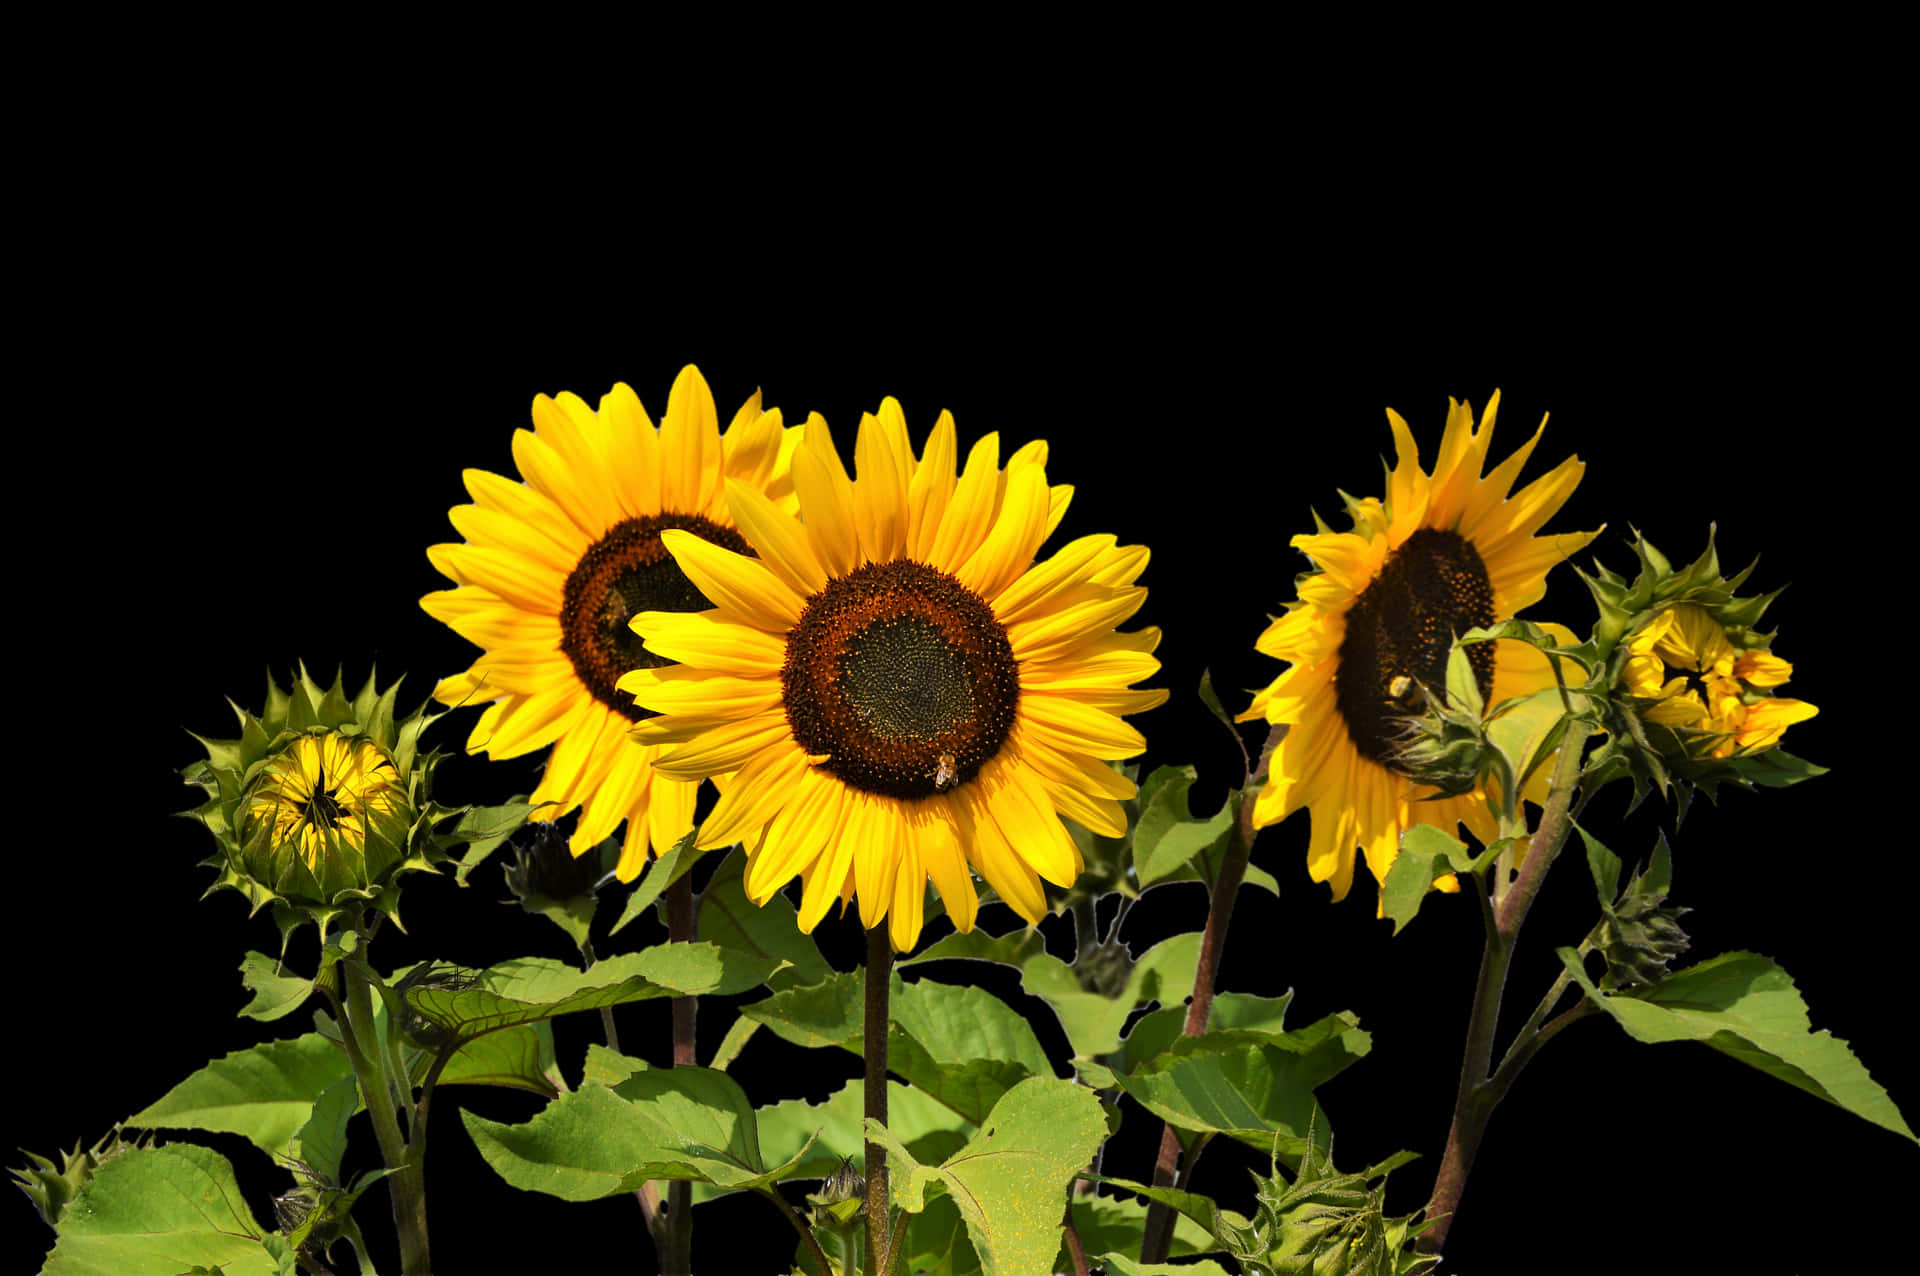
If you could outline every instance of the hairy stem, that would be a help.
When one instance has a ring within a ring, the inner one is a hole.
[[[890,981],[894,952],[885,922],[868,931],[865,977],[863,1052],[864,1056],[864,1116],[885,1125],[888,1117],[887,1079]],[[888,1213],[890,1198],[885,1148],[869,1139],[864,1146],[868,1251],[868,1276],[886,1276],[890,1267]]]
[[[1183,1028],[1184,1036],[1198,1036],[1205,1033],[1214,997],[1217,971],[1237,893],[1243,881],[1257,831],[1253,824],[1257,795],[1266,778],[1272,754],[1287,732],[1286,724],[1273,725],[1256,763],[1247,775],[1218,876],[1214,881],[1196,969],[1194,987]],[[1157,1201],[1149,1204],[1143,1232],[1141,1262],[1165,1262],[1170,1249],[1174,1222],[1173,1210]],[[1179,1142],[1173,1126],[1165,1123],[1152,1181],[1158,1187],[1176,1186],[1182,1171]]]
[[[1520,1066],[1491,1079],[1489,1073],[1502,999],[1517,936],[1548,871],[1571,830],[1570,803],[1580,775],[1581,757],[1588,731],[1584,723],[1570,718],[1557,758],[1545,807],[1517,879],[1486,915],[1490,918],[1471,1010],[1452,1124],[1425,1217],[1437,1222],[1418,1239],[1421,1251],[1441,1253],[1491,1114],[1505,1096]],[[1529,1049],[1518,1059],[1521,1067],[1533,1052]]]
[[[762,1195],[769,1199],[796,1230],[805,1246],[814,1258],[822,1272],[831,1274],[832,1268],[821,1246],[811,1230],[775,1187],[760,1189]]]
[[[665,1226],[667,1244],[661,1251],[663,1276],[691,1276],[691,1181],[676,1180],[669,1182]],[[664,891],[669,942],[692,942],[696,937],[696,907],[690,875],[683,874]],[[670,1004],[672,1031],[672,1060],[675,1067],[696,1066],[697,997],[674,997]]]
[[[342,1037],[381,1150],[384,1166],[395,1171],[386,1178],[400,1250],[403,1276],[431,1276],[431,1266],[425,1201],[423,1164],[401,1130],[394,1103],[395,1078],[390,1075],[391,1054],[381,1049],[373,1019],[369,983],[360,960],[345,960],[338,965],[346,994],[345,1013],[340,1022]]]

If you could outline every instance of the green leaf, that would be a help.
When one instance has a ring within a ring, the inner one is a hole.
[[[298,1009],[312,992],[312,979],[282,974],[279,960],[251,950],[243,960],[240,968],[244,986],[254,993],[253,1000],[238,1013],[242,1016],[264,1021],[276,1020]]]
[[[1099,1260],[1106,1265],[1109,1276],[1228,1276],[1227,1270],[1212,1260],[1203,1260],[1195,1264],[1145,1263],[1124,1253],[1111,1253],[1099,1256]]]
[[[646,1061],[619,1053],[596,1043],[589,1043],[583,1070],[583,1084],[596,1083],[613,1089],[636,1073],[647,1070],[650,1066]]]
[[[774,990],[817,983],[833,972],[811,936],[800,931],[795,906],[778,892],[764,906],[754,906],[744,892],[743,878],[746,856],[730,853],[717,868],[700,895],[698,933],[704,941],[755,955],[784,960],[790,965],[769,978],[768,986]]]
[[[1324,1018],[1303,1029],[1285,1034],[1229,1029],[1176,1040],[1166,1050],[1130,1074],[1115,1073],[1115,1083],[1149,1111],[1183,1130],[1230,1136],[1263,1152],[1274,1148],[1276,1132],[1280,1158],[1290,1164],[1297,1162],[1316,1106],[1313,1090],[1369,1051],[1371,1042],[1353,1015],[1344,1012]]]
[[[1029,927],[996,938],[980,930],[947,936],[916,956],[898,962],[901,966],[946,959],[986,960],[1013,966],[1021,971],[1023,990],[1046,1001],[1059,1018],[1078,1059],[1092,1059],[1118,1050],[1121,1030],[1134,1010],[1152,1000],[1171,1005],[1185,1000],[1192,988],[1200,940],[1197,931],[1176,935],[1156,945],[1134,961],[1122,990],[1112,998],[1082,986],[1073,966],[1045,952],[1043,938]]]
[[[624,908],[609,933],[616,934],[654,904],[667,887],[690,870],[701,854],[692,847],[697,830],[690,830],[675,846],[648,866],[638,885],[631,893]]]
[[[1414,918],[1436,879],[1451,873],[1476,875],[1495,859],[1504,843],[1497,843],[1476,857],[1463,842],[1432,825],[1418,823],[1403,834],[1398,852],[1381,889],[1381,908],[1384,915],[1393,921],[1396,935]]]
[[[802,1100],[787,1100],[758,1109],[757,1120],[763,1153],[770,1161],[785,1161],[803,1153],[791,1174],[797,1178],[823,1178],[832,1173],[843,1157],[852,1157],[857,1166],[862,1161],[864,1149],[864,1082],[857,1077],[823,1103],[812,1104]],[[920,1163],[938,1163],[964,1145],[974,1126],[922,1091],[889,1080],[887,1126]]]
[[[455,882],[465,886],[469,874],[525,823],[527,816],[537,807],[523,803],[510,803],[500,806],[470,808],[463,812],[454,827],[437,835],[442,849],[449,850],[456,845],[465,844],[466,850],[458,859],[455,870]]]
[[[346,1144],[348,1120],[362,1107],[357,1080],[349,1074],[327,1088],[314,1102],[308,1119],[296,1133],[287,1148],[287,1155],[305,1166],[324,1182],[339,1183]]]
[[[1915,1135],[1883,1089],[1841,1040],[1824,1030],[1812,1033],[1807,1008],[1789,976],[1768,957],[1742,952],[1724,954],[1675,973],[1631,993],[1604,994],[1590,981],[1574,948],[1558,949],[1563,964],[1589,997],[1637,1040],[1652,1042],[1697,1040],[1912,1141]]]
[[[1238,796],[1236,791],[1213,816],[1198,818],[1191,813],[1187,796],[1198,775],[1193,766],[1161,767],[1156,769],[1141,788],[1141,812],[1133,834],[1133,864],[1140,889],[1175,873],[1195,857],[1207,852],[1215,873],[1233,824]]]
[[[941,984],[927,979],[907,984],[895,973],[890,994],[889,1069],[977,1125],[1005,1090],[1029,1075],[1052,1076],[1053,1069],[1030,1024],[1007,1005],[982,989]],[[864,975],[846,972],[806,988],[790,989],[741,1008],[740,1013],[789,1041],[807,1047],[835,1046],[863,1054]]]
[[[1208,1032],[1234,1031],[1259,1034],[1285,1045],[1284,1017],[1293,995],[1290,989],[1275,999],[1249,994],[1224,993],[1216,995],[1209,1014]],[[1183,1036],[1187,1009],[1181,1004],[1141,1016],[1119,1050],[1109,1055],[1107,1065],[1118,1071],[1135,1072]]]
[[[1231,1211],[1223,1210],[1209,1197],[1175,1189],[1155,1187],[1123,1178],[1086,1172],[1081,1177],[1127,1190],[1147,1199],[1167,1206],[1192,1225],[1190,1236],[1196,1232],[1205,1239],[1199,1242],[1206,1248],[1192,1252],[1214,1252],[1220,1248],[1213,1238],[1218,1234],[1222,1221],[1244,1227],[1247,1220]],[[1181,1229],[1176,1222],[1175,1236],[1177,1242]]]
[[[311,1119],[315,1103],[329,1087],[352,1075],[350,1065],[338,1047],[317,1032],[290,1040],[269,1042],[210,1062],[125,1123],[130,1127],[192,1129],[240,1134],[271,1155],[286,1155],[292,1140]]]
[[[753,1108],[738,1084],[725,1074],[710,1069],[681,1067],[638,1071],[613,1090],[595,1083],[559,1097],[527,1123],[513,1126],[495,1123],[465,1111],[461,1115],[482,1155],[508,1184],[574,1201],[590,1200],[631,1191],[647,1180],[683,1179],[714,1184],[730,1190],[760,1189],[793,1174],[806,1149],[770,1167],[762,1157]]]
[[[439,1076],[439,1084],[485,1084],[530,1091],[551,1099],[565,1088],[556,1064],[551,1025],[543,1020],[484,1034],[462,1043]],[[423,1054],[415,1065],[416,1081],[423,1080],[432,1056]]]
[[[937,1183],[945,1188],[958,1207],[985,1274],[1048,1271],[1059,1245],[1066,1187],[1104,1141],[1108,1130],[1099,1100],[1085,1087],[1055,1078],[1037,1077],[1020,1082],[1001,1097],[976,1135],[946,1161],[930,1168],[919,1163],[884,1125],[869,1121],[865,1133],[888,1149],[890,1185],[895,1205],[915,1214],[927,1208],[926,1190]]]
[[[783,963],[702,943],[670,943],[602,960],[585,971],[549,958],[514,959],[481,971],[470,971],[471,986],[452,987],[423,984],[406,990],[406,1003],[429,1022],[445,1031],[466,1037],[582,1011],[660,997],[739,993],[759,985]]]
[[[1071,1206],[1074,1227],[1088,1256],[1110,1264],[1116,1255],[1139,1255],[1143,1238],[1147,1205],[1142,1201],[1111,1196],[1075,1196]],[[1220,1247],[1211,1235],[1185,1215],[1176,1213],[1170,1257],[1180,1257],[1218,1251]],[[1056,1261],[1056,1268],[1065,1269],[1063,1258]],[[1193,1273],[1194,1268],[1182,1267],[1176,1271]]]
[[[281,1266],[261,1245],[266,1234],[250,1213],[229,1162],[211,1149],[184,1144],[132,1149],[101,1166],[61,1216],[57,1243],[42,1270],[42,1276],[176,1276],[197,1266],[219,1270],[226,1276],[277,1276]]]
[[[1517,787],[1523,790],[1527,778],[1549,757],[1563,735],[1566,711],[1559,686],[1549,686],[1525,696],[1502,702],[1486,725],[1487,739],[1506,760]]]

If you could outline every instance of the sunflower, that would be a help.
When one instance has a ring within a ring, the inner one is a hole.
[[[1241,720],[1257,717],[1291,728],[1272,755],[1268,781],[1255,803],[1255,826],[1269,826],[1304,806],[1311,809],[1309,876],[1330,883],[1335,900],[1344,898],[1352,882],[1357,847],[1377,880],[1384,881],[1405,829],[1424,822],[1449,830],[1462,822],[1485,843],[1497,835],[1484,790],[1434,801],[1397,766],[1407,716],[1422,704],[1419,684],[1442,689],[1453,637],[1471,628],[1497,624],[1541,598],[1548,568],[1587,544],[1598,532],[1533,536],[1576,489],[1584,466],[1573,457],[1508,499],[1511,486],[1540,437],[1540,432],[1483,477],[1500,396],[1496,392],[1477,430],[1470,405],[1452,402],[1434,472],[1423,472],[1409,427],[1397,413],[1387,412],[1398,452],[1385,498],[1345,499],[1354,530],[1295,535],[1289,543],[1309,556],[1316,569],[1298,580],[1298,599],[1262,634],[1255,648],[1293,666],[1256,695]],[[1467,649],[1481,695],[1489,705],[1553,685],[1552,670],[1536,647],[1504,639]],[[1541,767],[1527,796],[1537,798],[1548,769]],[[1551,625],[1560,640],[1571,644],[1572,634]]]
[[[863,927],[888,919],[892,945],[908,951],[920,934],[928,879],[960,931],[971,930],[978,907],[970,867],[1029,923],[1047,911],[1041,881],[1069,886],[1084,866],[1061,815],[1097,833],[1122,837],[1133,784],[1104,762],[1140,753],[1145,741],[1122,717],[1163,703],[1165,691],[1128,689],[1157,670],[1158,631],[1114,632],[1142,603],[1147,550],[1101,535],[1078,538],[1038,565],[1033,556],[1064,514],[1072,489],[1047,486],[1043,441],[1020,447],[1001,470],[997,435],[981,438],[958,473],[956,427],[944,412],[916,458],[899,404],[890,398],[860,423],[855,452],[858,481],[849,479],[824,420],[810,417],[792,467],[804,524],[746,485],[729,482],[727,499],[756,559],[676,530],[661,538],[693,583],[718,606],[706,614],[646,613],[633,622],[649,647],[681,663],[629,673],[618,685],[659,715],[634,728],[639,739],[665,747],[655,764],[659,774],[689,781],[718,772],[738,772],[699,831],[697,846],[747,845],[746,893],[762,904],[797,874],[804,880],[798,925],[811,932],[833,902],[857,899]]]
[[[1685,601],[1659,611],[1632,639],[1623,677],[1628,692],[1650,702],[1642,714],[1646,720],[1712,739],[1711,756],[1718,758],[1761,751],[1776,745],[1789,725],[1815,717],[1818,708],[1806,702],[1774,696],[1770,691],[1790,680],[1792,664],[1762,648],[1737,649],[1722,624],[1704,607]]]
[[[359,850],[368,844],[370,828],[379,821],[395,822],[405,810],[406,796],[395,767],[372,742],[335,733],[300,736],[267,762],[251,790],[242,815],[241,836],[243,843],[260,838],[299,857],[310,872],[316,869],[321,858],[342,843]]]
[[[653,853],[669,850],[694,825],[696,781],[654,772],[655,749],[628,737],[631,725],[648,715],[616,686],[628,670],[670,663],[627,627],[631,616],[646,610],[698,612],[712,605],[662,547],[666,532],[731,550],[747,550],[730,513],[731,493],[744,492],[778,509],[794,507],[788,465],[799,431],[784,429],[778,409],[763,411],[756,391],[721,434],[711,391],[697,369],[689,365],[677,377],[657,431],[631,388],[618,383],[594,411],[573,394],[534,399],[532,431],[515,431],[512,454],[525,483],[471,468],[462,476],[475,504],[453,507],[449,518],[468,543],[434,545],[428,558],[457,587],[424,596],[422,608],[485,650],[469,670],[441,681],[433,695],[443,703],[491,702],[470,735],[467,748],[502,760],[555,745],[532,799],[537,820],[554,820],[580,807],[569,848],[577,857],[628,822],[616,875],[631,882]]]

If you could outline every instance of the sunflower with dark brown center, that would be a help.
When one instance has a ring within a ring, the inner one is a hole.
[[[929,879],[959,930],[971,930],[977,907],[972,870],[1029,922],[1045,914],[1042,880],[1069,886],[1084,865],[1061,817],[1108,836],[1123,836],[1133,784],[1104,763],[1140,753],[1145,741],[1122,717],[1161,704],[1166,692],[1130,688],[1156,671],[1157,630],[1114,632],[1143,602],[1144,547],[1119,547],[1112,536],[1084,536],[1037,564],[1033,556],[1064,512],[1071,489],[1046,485],[1044,443],[1023,446],[1001,470],[997,435],[981,439],[960,469],[953,420],[943,413],[919,457],[913,452],[899,405],[890,398],[861,423],[855,452],[858,480],[849,479],[823,420],[810,418],[792,468],[804,524],[759,494],[729,483],[730,509],[755,558],[675,530],[660,539],[715,610],[702,614],[651,611],[633,621],[648,650],[680,663],[630,672],[617,685],[655,716],[635,725],[635,737],[661,747],[657,771],[686,779],[735,772],[696,840],[704,848],[743,840],[749,853],[745,887],[762,904],[797,874],[804,880],[798,923],[810,932],[833,902],[857,899],[864,927],[888,921],[894,947],[909,950],[920,934]]]
[[[512,450],[524,483],[470,468],[463,477],[476,504],[454,507],[449,517],[468,543],[433,546],[428,557],[457,587],[423,597],[424,609],[485,650],[468,671],[444,680],[434,692],[443,703],[491,702],[470,736],[468,750],[508,759],[553,744],[544,776],[532,796],[539,821],[582,810],[569,845],[578,856],[628,822],[617,875],[630,882],[649,858],[672,847],[693,825],[697,782],[655,773],[652,748],[628,738],[628,728],[646,715],[617,684],[628,671],[670,664],[630,628],[633,617],[647,611],[700,612],[712,605],[665,549],[662,533],[685,535],[734,551],[749,552],[729,512],[730,483],[788,510],[795,504],[787,466],[799,432],[784,429],[778,409],[763,412],[757,392],[721,434],[711,391],[691,365],[677,377],[657,430],[629,386],[617,384],[595,411],[573,394],[534,400],[534,431],[516,431]]]
[[[1421,686],[1441,691],[1454,637],[1510,618],[1543,596],[1548,568],[1586,545],[1597,532],[1534,536],[1577,487],[1584,466],[1573,457],[1508,498],[1541,432],[1483,476],[1499,401],[1497,391],[1477,429],[1469,405],[1452,402],[1434,473],[1423,472],[1410,430],[1398,413],[1387,412],[1398,452],[1385,499],[1347,500],[1353,531],[1295,535],[1289,544],[1307,554],[1318,570],[1302,580],[1297,601],[1260,636],[1256,648],[1293,666],[1257,695],[1243,717],[1288,724],[1255,807],[1256,826],[1272,825],[1303,806],[1312,810],[1308,869],[1314,881],[1330,881],[1336,900],[1350,890],[1357,850],[1383,882],[1407,827],[1424,822],[1449,830],[1463,823],[1485,842],[1497,834],[1484,792],[1422,802],[1429,790],[1408,779],[1395,765],[1408,717],[1424,704]],[[1546,658],[1529,644],[1503,640],[1467,649],[1480,694],[1491,705],[1554,684]],[[1568,645],[1575,641],[1568,631],[1547,625]]]

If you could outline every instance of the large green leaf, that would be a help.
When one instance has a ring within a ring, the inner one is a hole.
[[[986,990],[923,980],[909,984],[894,975],[890,995],[889,1069],[977,1126],[1005,1090],[1027,1076],[1052,1076],[1053,1067],[1027,1021]],[[741,1008],[741,1015],[762,1024],[784,1039],[806,1047],[837,1046],[858,1054],[863,1052],[864,975],[847,972],[808,987],[787,990]]]
[[[270,1154],[287,1155],[291,1141],[311,1119],[316,1100],[330,1087],[353,1074],[340,1048],[317,1032],[289,1040],[268,1042],[215,1060],[183,1080],[163,1097],[129,1119],[126,1124],[138,1128],[195,1129],[239,1134]]]
[[[1635,1039],[1648,1042],[1696,1040],[1911,1140],[1916,1137],[1885,1091],[1842,1041],[1825,1030],[1812,1032],[1807,1008],[1788,974],[1767,957],[1745,952],[1726,953],[1669,975],[1650,986],[1627,993],[1602,993],[1586,975],[1579,954],[1572,948],[1560,948],[1561,961],[1590,999],[1618,1022]]]
[[[324,1182],[339,1184],[345,1150],[347,1123],[362,1107],[357,1080],[349,1074],[330,1086],[314,1101],[308,1118],[287,1147],[287,1155],[305,1166]]]
[[[224,1276],[277,1276],[281,1265],[261,1246],[265,1233],[250,1213],[229,1162],[215,1151],[190,1144],[132,1149],[102,1165],[61,1215],[57,1243],[42,1270],[42,1276],[176,1276],[197,1266],[222,1270]]]
[[[1075,1196],[1071,1207],[1073,1222],[1086,1254],[1109,1261],[1116,1254],[1139,1254],[1142,1245],[1147,1207],[1144,1202],[1111,1196]],[[1176,1214],[1170,1258],[1218,1251],[1221,1247],[1208,1232],[1183,1214]],[[1064,1250],[1056,1268],[1065,1269]]]
[[[1312,1091],[1370,1050],[1370,1039],[1352,1015],[1342,1012],[1295,1032],[1276,1035],[1269,1032],[1231,1029],[1180,1039],[1133,1073],[1114,1073],[1114,1082],[1149,1111],[1183,1130],[1231,1136],[1263,1152],[1274,1148],[1277,1132],[1279,1156],[1290,1164],[1297,1162],[1317,1104]]]
[[[810,935],[799,930],[796,907],[778,892],[764,906],[755,906],[747,897],[742,883],[746,856],[732,853],[716,869],[700,896],[698,931],[703,940],[762,957],[786,960],[789,966],[770,977],[767,985],[774,990],[817,983],[833,972]]]
[[[551,1099],[565,1088],[555,1060],[551,1023],[544,1021],[517,1025],[463,1042],[440,1074],[438,1084],[482,1084],[527,1090]],[[422,1080],[432,1056],[422,1054],[415,1063],[416,1081]]]
[[[951,934],[900,965],[950,959],[983,960],[1009,965],[1021,970],[1023,990],[1046,1001],[1059,1018],[1078,1059],[1091,1059],[1118,1050],[1123,1026],[1134,1010],[1151,1000],[1171,1004],[1183,1001],[1191,992],[1201,936],[1195,932],[1181,933],[1159,943],[1133,962],[1122,990],[1112,997],[1082,986],[1073,966],[1046,952],[1040,934],[1029,927],[996,937],[977,929],[969,934]]]
[[[669,943],[599,961],[585,971],[546,957],[515,959],[481,971],[461,971],[463,986],[429,982],[407,989],[405,999],[422,1017],[443,1030],[465,1037],[572,1013],[660,997],[738,993],[757,986],[782,965],[781,961],[701,943]]]
[[[867,1136],[887,1146],[891,1192],[896,1205],[915,1214],[927,1208],[926,1190],[938,1183],[957,1204],[982,1268],[989,1275],[1048,1271],[1059,1248],[1066,1187],[1107,1137],[1107,1126],[1099,1099],[1084,1086],[1050,1077],[1032,1077],[1006,1091],[979,1130],[965,1146],[937,1166],[922,1166],[896,1137],[878,1122],[867,1123]]]
[[[1133,864],[1140,889],[1175,873],[1204,852],[1210,853],[1210,862],[1217,863],[1230,833],[1235,813],[1235,799],[1231,798],[1212,816],[1196,818],[1189,809],[1189,792],[1198,775],[1193,766],[1162,767],[1151,773],[1140,789],[1141,812],[1133,833]]]
[[[843,1157],[852,1157],[857,1166],[864,1155],[864,1082],[856,1078],[824,1102],[815,1105],[796,1098],[758,1109],[757,1120],[763,1155],[771,1161],[785,1161],[805,1151],[793,1171],[793,1178],[824,1178],[836,1169]],[[921,1163],[938,1163],[965,1143],[974,1127],[922,1091],[889,1080],[887,1126]]]
[[[505,1126],[463,1111],[463,1120],[484,1158],[510,1185],[575,1201],[596,1199],[631,1191],[647,1180],[682,1179],[710,1183],[730,1190],[759,1189],[793,1175],[807,1148],[769,1167],[762,1156],[753,1108],[738,1084],[725,1074],[709,1069],[683,1067],[639,1071],[612,1090],[594,1083],[559,1097],[526,1124]]]
[[[1207,1031],[1215,1033],[1229,1030],[1262,1034],[1281,1042],[1286,1036],[1284,1018],[1293,994],[1290,990],[1275,999],[1251,994],[1222,993],[1213,998]],[[1121,1047],[1105,1061],[1115,1071],[1135,1072],[1182,1037],[1188,1008],[1179,1004],[1141,1016],[1128,1033]]]

